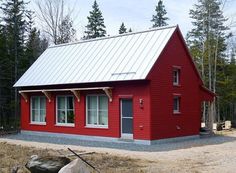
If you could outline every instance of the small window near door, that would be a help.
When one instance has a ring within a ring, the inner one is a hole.
[[[31,107],[30,105],[31,111],[31,123],[34,124],[46,124],[46,119],[45,121],[46,113],[46,97],[42,96],[32,96],[31,99]]]
[[[180,85],[180,69],[176,68],[174,68],[173,71],[173,85]]]
[[[176,114],[180,113],[180,97],[178,96],[174,96],[173,103],[173,113]]]
[[[74,97],[72,96],[57,96],[57,124],[60,125],[74,125]]]
[[[103,127],[107,128],[108,124],[108,100],[107,96],[103,95],[88,95],[86,98],[86,126],[93,127]]]

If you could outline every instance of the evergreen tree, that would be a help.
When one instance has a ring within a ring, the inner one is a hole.
[[[28,14],[27,16],[28,20],[27,31],[27,38],[25,41],[24,55],[22,59],[19,63],[20,70],[19,72],[21,76],[30,66],[43,52],[48,46],[48,42],[45,38],[41,38],[40,33],[40,32],[35,26],[34,28],[34,23],[33,19],[34,17],[32,11],[29,16]]]
[[[151,27],[159,27],[168,25],[166,21],[170,18],[166,17],[167,11],[166,13],[165,7],[162,0],[159,0],[158,3],[158,4],[155,9],[155,12],[156,14],[152,16],[152,18],[151,22],[153,22],[153,26]]]
[[[198,0],[198,4],[195,4],[193,9],[190,10],[190,16],[193,20],[192,24],[193,24],[194,28],[187,34],[187,42],[189,46],[192,55],[199,69],[201,75],[204,81],[208,88],[214,92],[217,92],[217,94],[224,95],[224,89],[225,85],[224,84],[225,76],[223,72],[227,62],[225,58],[226,43],[225,42],[226,36],[225,32],[228,28],[223,25],[226,20],[221,9],[221,2],[218,0]],[[216,121],[217,118],[216,113],[217,107],[216,109],[216,104],[214,101],[214,116],[215,114],[214,120]],[[219,115],[219,111],[217,114]]]
[[[27,25],[26,20],[26,14],[29,12],[25,9],[26,3],[25,4],[23,0],[4,0],[2,3],[0,8],[3,15],[2,15],[1,19],[4,23],[4,32],[7,36],[5,42],[6,45],[5,50],[7,55],[6,56],[4,68],[8,68],[8,69],[5,75],[7,79],[9,75],[11,80],[5,81],[4,86],[10,90],[8,93],[11,97],[10,99],[6,97],[6,103],[8,106],[6,110],[9,114],[13,115],[14,113],[16,121],[16,117],[19,115],[18,100],[18,94],[17,89],[12,89],[13,84],[18,80],[19,76],[19,63],[21,60],[24,54],[24,46],[26,26]],[[10,121],[9,115],[8,120]]]
[[[132,31],[131,27],[128,32],[132,32]]]
[[[73,22],[70,18],[68,14],[62,21],[60,25],[59,26],[59,35],[57,40],[57,44],[66,43],[71,42],[75,40],[76,31],[73,27]]]
[[[23,74],[34,62],[43,52],[48,46],[48,41],[44,38],[41,39],[40,36],[40,31],[38,31],[34,26],[30,31],[28,37],[28,41],[27,39],[26,46],[24,56],[24,57],[21,61],[20,73]]]
[[[122,23],[119,30],[119,34],[127,33],[127,29],[124,24],[123,21]]]
[[[86,36],[83,38],[88,39],[100,37],[104,37],[106,33],[104,22],[104,19],[97,3],[96,0],[95,0],[93,5],[92,8],[93,10],[89,12],[90,14],[91,15],[87,17],[88,21],[88,23],[86,27],[88,29],[85,32]]]
[[[222,85],[224,85],[223,91],[223,95],[221,91],[221,98],[220,96],[221,104],[221,109],[220,111],[221,115],[225,115],[222,117],[227,120],[231,120],[234,125],[236,122],[236,70],[235,57],[232,57],[232,55],[231,55],[231,59],[229,63],[227,63],[224,69],[224,73],[225,77],[221,84]]]
[[[12,66],[12,62],[10,60],[8,56],[7,45],[7,35],[5,26],[0,26],[0,126],[6,127],[5,126],[10,123],[11,107],[11,98],[12,98],[11,94],[11,90],[12,86],[10,86],[12,78],[12,69],[8,67],[10,67]]]

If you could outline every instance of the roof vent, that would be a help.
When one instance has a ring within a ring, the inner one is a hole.
[[[110,74],[113,76],[118,75],[127,75],[136,74],[136,72],[124,72],[120,73],[114,73]]]

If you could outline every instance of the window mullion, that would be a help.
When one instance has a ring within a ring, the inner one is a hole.
[[[65,103],[65,123],[67,123],[67,97],[65,95],[64,99]]]
[[[33,98],[31,96],[31,104],[30,102],[31,109],[30,113],[31,111],[31,117],[30,115],[31,120],[30,120],[32,123],[33,110],[33,105],[32,104],[33,100],[32,102]]]
[[[40,115],[41,117],[40,112],[40,97],[38,97],[38,112],[37,110],[38,114],[37,121],[41,122],[40,121]]]
[[[97,96],[97,125],[99,125],[99,96]]]

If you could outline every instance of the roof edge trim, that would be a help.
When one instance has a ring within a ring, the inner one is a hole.
[[[152,28],[147,30],[134,32],[127,33],[115,35],[113,36],[108,36],[102,37],[91,39],[85,40],[81,40],[74,42],[70,43],[66,43],[55,45],[49,46],[48,48],[62,47],[63,46],[72,45],[84,43],[96,41],[108,39],[113,38],[121,37],[125,36],[138,34],[143,33],[154,31],[166,29],[173,28],[177,28],[178,26],[179,25],[174,25],[172,26],[168,26],[160,27]]]

